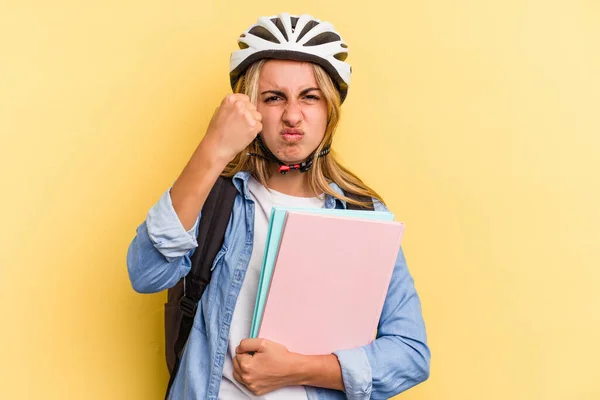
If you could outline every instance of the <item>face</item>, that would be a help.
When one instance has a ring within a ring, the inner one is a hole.
[[[302,162],[315,150],[324,137],[327,121],[327,103],[317,84],[311,65],[303,62],[282,60],[269,60],[264,64],[259,77],[259,93],[257,103],[257,109],[262,115],[263,130],[261,135],[268,148],[282,161],[289,164]]]

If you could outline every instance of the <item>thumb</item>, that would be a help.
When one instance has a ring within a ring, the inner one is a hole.
[[[239,345],[236,349],[236,353],[239,354],[254,352],[258,352],[262,347],[260,343],[261,343],[261,339],[245,339],[241,341]]]

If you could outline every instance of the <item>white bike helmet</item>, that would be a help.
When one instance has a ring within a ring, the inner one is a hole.
[[[232,88],[250,65],[256,61],[264,58],[311,62],[320,65],[330,76],[339,90],[341,102],[345,101],[351,76],[351,66],[344,61],[348,55],[348,47],[336,31],[331,23],[323,22],[305,14],[299,16],[283,13],[278,16],[262,17],[238,38],[239,50],[232,52],[230,60],[230,79]]]

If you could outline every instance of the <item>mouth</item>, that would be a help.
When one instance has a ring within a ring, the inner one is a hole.
[[[281,137],[286,141],[289,142],[296,142],[302,139],[304,135],[305,134],[301,131],[303,130],[295,129],[285,129],[280,132]]]

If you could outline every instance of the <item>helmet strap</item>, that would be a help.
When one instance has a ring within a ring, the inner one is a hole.
[[[299,164],[287,164],[278,159],[268,148],[262,139],[260,134],[258,134],[255,139],[264,155],[259,154],[255,153],[247,153],[247,155],[259,157],[276,163],[280,166],[279,167],[278,172],[283,175],[292,170],[297,170],[303,173],[308,171],[311,167],[313,163],[314,157],[314,153],[309,156],[305,161]],[[330,151],[330,146],[327,146],[316,156],[321,157],[327,155]]]

